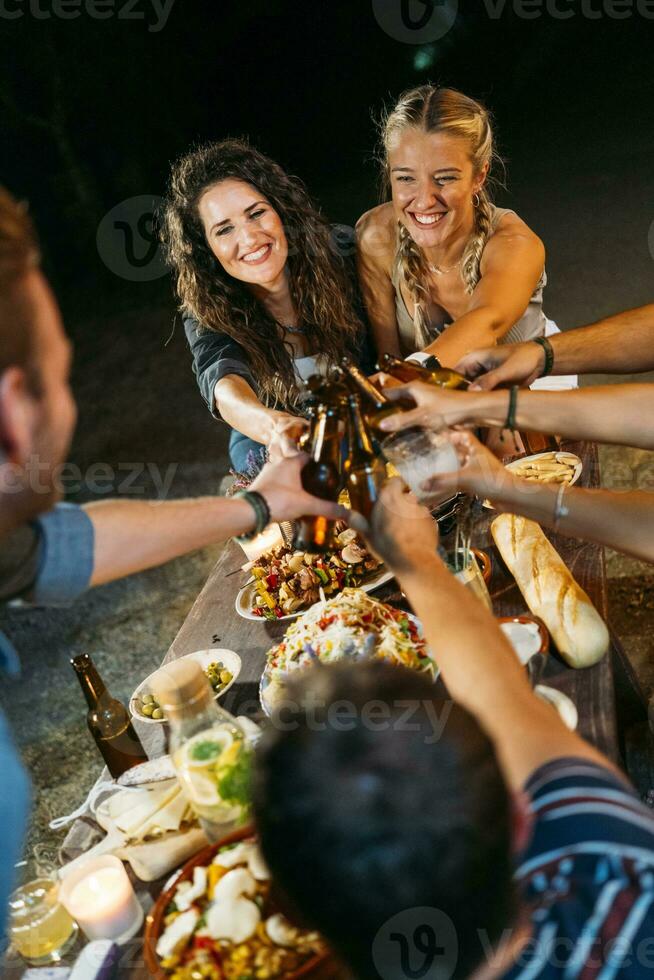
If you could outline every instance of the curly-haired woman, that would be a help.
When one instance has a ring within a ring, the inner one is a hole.
[[[469,350],[499,343],[530,339],[559,331],[542,310],[542,292],[546,282],[543,243],[515,212],[493,206],[488,188],[489,175],[496,156],[490,118],[483,105],[455,90],[426,85],[404,93],[384,121],[382,131],[384,177],[390,200],[364,214],[358,224],[359,274],[377,349],[408,357],[420,351],[435,355],[441,363],[453,368]]]
[[[239,473],[255,470],[266,448],[276,454],[287,452],[304,424],[297,414],[303,381],[349,354],[358,359],[366,332],[355,310],[350,280],[327,223],[313,204],[301,182],[243,140],[231,139],[207,144],[187,154],[173,165],[164,217],[164,237],[169,261],[176,275],[176,284],[199,387],[212,413],[231,425],[230,459]]]

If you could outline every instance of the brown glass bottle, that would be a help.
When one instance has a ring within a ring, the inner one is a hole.
[[[89,707],[87,715],[87,724],[99,750],[113,778],[117,778],[127,770],[147,760],[147,754],[131,723],[127,709],[109,693],[92,660],[87,653],[70,659]]]
[[[346,379],[350,381],[350,387],[361,394],[364,400],[361,408],[368,426],[376,432],[379,428],[381,421],[388,416],[415,408],[415,402],[408,398],[402,398],[395,400],[388,399],[365,375],[359,368],[347,359],[343,359],[342,364]]]
[[[318,412],[311,449],[311,457],[302,470],[301,479],[303,487],[310,494],[321,499],[336,501],[341,487],[340,460],[340,435],[339,431],[340,413],[337,405],[321,405]],[[334,522],[323,516],[308,516],[301,517],[297,524],[294,541],[294,548],[311,553],[320,553],[329,549],[332,539]]]
[[[349,424],[348,428],[349,446],[346,469],[347,477],[347,486],[351,507],[368,519],[370,517],[386,475],[385,465],[381,458],[375,454],[370,434],[362,413],[358,395],[352,393],[348,398]]]
[[[381,359],[380,366],[383,371],[404,382],[420,381],[440,387],[452,389],[466,389],[469,385],[468,380],[462,375],[448,368],[428,368],[413,362],[402,360],[389,354],[384,354]]]

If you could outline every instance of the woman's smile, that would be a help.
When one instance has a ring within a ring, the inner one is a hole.
[[[240,257],[241,261],[248,263],[250,265],[261,265],[269,259],[273,249],[273,243],[267,243],[260,246],[255,250],[249,251]]]

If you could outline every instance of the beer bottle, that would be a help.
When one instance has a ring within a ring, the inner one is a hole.
[[[428,360],[423,366],[411,361],[402,360],[386,353],[381,357],[381,370],[404,382],[420,381],[440,387],[452,389],[466,389],[469,385],[468,380],[462,375],[452,369],[440,367],[436,362],[432,367]]]
[[[345,376],[351,383],[351,389],[360,393],[365,400],[362,409],[367,425],[376,432],[379,428],[381,421],[388,416],[415,408],[415,402],[409,398],[402,398],[395,400],[388,399],[365,375],[360,369],[344,357],[342,364]]]
[[[386,475],[385,463],[374,452],[369,431],[363,416],[359,396],[351,393],[348,398],[349,422],[349,450],[346,470],[347,476],[347,486],[351,507],[369,519]]]
[[[89,654],[82,654],[71,659],[71,663],[76,673],[88,705],[87,721],[88,727],[105,762],[113,778],[117,778],[127,770],[147,760],[147,754],[137,734],[132,725],[128,711],[121,702],[111,696],[99,674]]]
[[[313,496],[326,500],[336,501],[341,487],[340,464],[340,435],[339,428],[340,416],[337,404],[324,404],[319,407],[311,450],[311,458],[302,469],[301,480],[304,489]],[[312,553],[320,553],[329,549],[332,537],[334,522],[323,516],[306,515],[298,521],[295,534],[294,545],[296,549]]]

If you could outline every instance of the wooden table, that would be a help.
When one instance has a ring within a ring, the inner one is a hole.
[[[214,568],[166,656],[166,663],[197,650],[213,647],[225,647],[235,650],[242,659],[242,672],[237,682],[221,702],[230,711],[257,719],[261,717],[258,688],[267,650],[282,637],[289,622],[252,621],[241,618],[235,610],[235,596],[247,577],[246,573],[225,577],[244,562],[243,551],[232,541]],[[585,670],[575,670],[567,666],[556,656],[549,657],[542,681],[567,693],[578,707],[580,733],[615,761],[619,760],[613,672],[613,657],[611,652],[599,664]],[[607,617],[607,592],[603,547],[565,537],[559,534],[549,534],[550,539],[603,618]],[[490,553],[493,567],[490,589],[495,613],[498,617],[529,612],[519,589],[503,564],[492,542],[488,526],[494,514],[489,511],[476,528],[473,544]],[[584,468],[578,486],[597,486],[599,482],[597,446],[589,443],[565,443],[563,448],[580,456]],[[162,727],[139,725],[139,730],[149,754],[154,756],[164,751]],[[375,598],[406,606],[394,581],[375,592]]]

